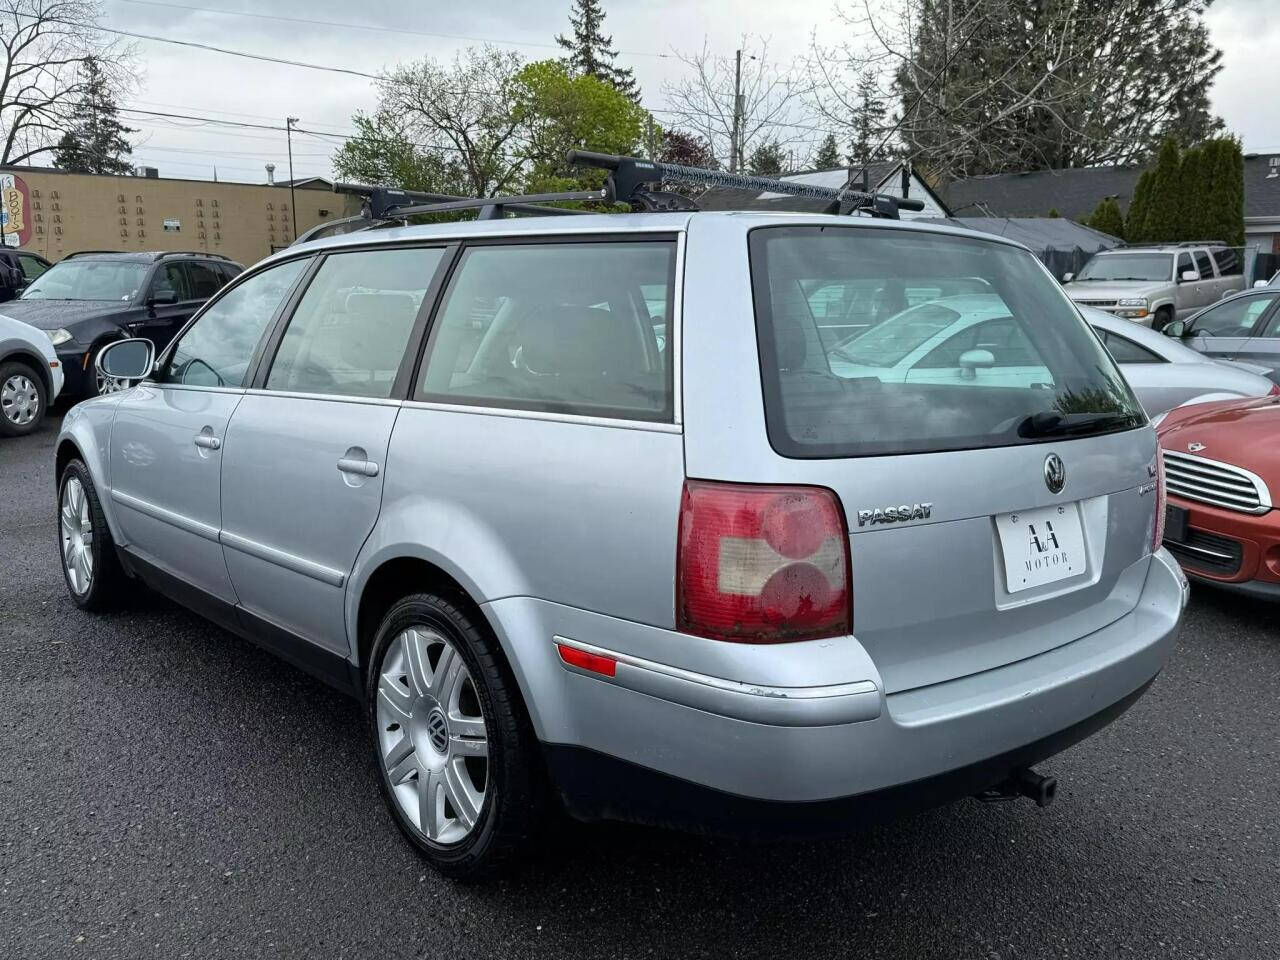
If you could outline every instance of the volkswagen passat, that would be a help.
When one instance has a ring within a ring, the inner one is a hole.
[[[141,383],[77,406],[65,419],[56,454],[61,550],[70,597],[94,611],[116,599],[122,577],[136,577],[363,699],[380,782],[396,824],[439,869],[457,876],[489,869],[523,848],[553,801],[576,816],[781,832],[838,831],[961,796],[1026,793],[1047,804],[1054,782],[1029,768],[1108,723],[1139,698],[1170,656],[1186,592],[1177,563],[1160,547],[1163,493],[1155,433],[1113,362],[1051,277],[1024,247],[985,234],[850,217],[659,213],[452,223],[361,232],[288,248],[230,283],[156,358],[142,339],[113,344],[98,359],[105,376]],[[905,291],[981,290],[981,302],[935,304],[868,333],[849,362],[814,317],[871,286],[899,303]],[[977,321],[920,351],[961,307]]]

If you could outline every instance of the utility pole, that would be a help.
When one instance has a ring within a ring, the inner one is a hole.
[[[655,128],[652,114],[646,115],[646,139],[648,151],[648,159],[652,161],[656,159],[657,148],[656,147]]]
[[[741,92],[741,76],[742,50],[738,49],[735,54],[735,80],[730,162],[730,173],[737,173],[740,163],[740,142],[743,106],[743,98]]]
[[[292,235],[296,240],[297,234],[297,228],[294,175],[291,145],[291,132],[292,124],[299,122],[298,118],[287,117],[286,121],[290,185],[290,202],[292,221]]]

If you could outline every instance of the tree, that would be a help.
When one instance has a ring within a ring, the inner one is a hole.
[[[1182,136],[1213,128],[1216,122],[1208,112],[1207,89],[1222,65],[1202,19],[1210,0],[901,0],[886,4],[861,4],[838,10],[837,17],[857,40],[813,49],[810,72],[820,96],[849,101],[848,83],[869,67],[890,78],[900,103],[900,138],[906,151],[938,177],[949,178],[1000,172],[1143,162],[1165,135]]]
[[[853,137],[850,143],[849,164],[854,165],[866,165],[883,158],[884,121],[887,114],[886,104],[880,96],[875,71],[868,68],[862,72],[857,83],[855,109],[853,115]]]
[[[664,130],[662,137],[658,160],[665,163],[714,169],[718,169],[718,164],[709,144],[703,138],[683,130]]]
[[[1201,225],[1205,235],[1193,239],[1217,239],[1233,246],[1244,246],[1244,195],[1243,158],[1239,141],[1232,138],[1222,138],[1206,144],[1205,165],[1209,181],[1207,192],[1208,200],[1204,206],[1205,215]]]
[[[1211,199],[1209,195],[1210,181],[1205,163],[1206,149],[1197,147],[1182,151],[1179,186],[1177,198],[1179,209],[1179,226],[1177,239],[1183,241],[1202,239],[1206,237],[1206,216]]]
[[[422,148],[439,154],[456,164],[461,175],[460,192],[472,196],[489,196],[518,189],[524,177],[524,160],[520,153],[521,119],[512,107],[523,62],[518,54],[488,46],[460,51],[451,62],[441,63],[430,57],[393,68],[380,83],[378,113],[399,118],[399,134]]]
[[[1145,220],[1145,232],[1149,240],[1160,243],[1177,241],[1180,237],[1182,214],[1180,195],[1182,185],[1180,152],[1177,143],[1171,138],[1166,138],[1161,146],[1152,179],[1149,207]]]
[[[0,133],[0,165],[22,164],[55,150],[62,135],[75,122],[77,106],[86,95],[87,63],[94,61],[101,89],[113,99],[132,88],[138,78],[132,47],[107,39],[98,27],[101,9],[97,0],[0,0]]]
[[[1125,224],[1123,215],[1114,197],[1105,197],[1097,206],[1094,211],[1087,219],[1087,225],[1098,231],[1121,239],[1125,239]]]
[[[604,180],[604,170],[569,168],[564,160],[568,150],[576,148],[623,155],[638,153],[645,134],[649,114],[614,86],[589,74],[570,74],[563,63],[550,60],[528,64],[516,75],[512,95],[513,110],[528,166],[526,173],[526,189],[537,192],[599,187]]]
[[[741,159],[750,155],[759,139],[775,139],[783,146],[803,142],[807,133],[801,128],[809,114],[804,98],[806,85],[798,65],[776,66],[770,59],[767,41],[752,42],[745,36],[742,41],[741,85],[742,101],[741,121],[736,152],[733,143],[734,119],[735,57],[711,53],[706,45],[697,53],[676,55],[690,70],[678,81],[662,85],[670,112],[677,122],[710,144],[718,161],[732,170],[741,165]]]
[[[403,118],[382,108],[370,116],[358,111],[351,120],[359,135],[346,141],[333,155],[334,175],[343,180],[445,194],[462,194],[470,187],[455,154],[423,148],[411,141]]]
[[[1047,213],[1047,218],[1061,218],[1061,214],[1056,207],[1051,207]]]
[[[612,86],[638,104],[641,98],[641,93],[630,68],[618,67],[615,63],[617,52],[612,49],[612,36],[602,36],[601,27],[606,15],[602,9],[599,0],[574,0],[574,11],[570,16],[573,37],[557,35],[556,42],[570,53],[562,62],[572,74],[591,76]]]
[[[1146,170],[1139,176],[1127,215],[1124,236],[1129,243],[1145,242],[1151,239],[1148,229],[1148,217],[1151,206],[1151,194],[1153,186],[1154,175],[1151,170]]]
[[[821,170],[829,170],[839,168],[843,166],[837,142],[834,134],[829,133],[821,143],[817,152],[814,156],[811,164],[814,169]]]
[[[117,103],[96,58],[89,57],[81,66],[83,77],[83,91],[73,109],[70,127],[59,140],[54,157],[54,167],[76,173],[127,175],[133,173],[133,166],[129,159],[132,149],[125,137],[137,129],[125,127],[119,120]]]
[[[782,146],[775,140],[769,139],[764,141],[758,145],[749,158],[747,166],[750,173],[757,176],[779,176],[783,174],[786,161]]]

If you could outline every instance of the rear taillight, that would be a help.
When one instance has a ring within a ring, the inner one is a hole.
[[[1273,384],[1269,392],[1268,396],[1280,396],[1280,384]]]
[[[733,484],[690,480],[684,486],[679,529],[676,590],[677,630],[715,639],[749,643],[773,643],[842,635],[851,632],[852,613],[848,533],[839,501],[831,490],[816,487]]]
[[[1167,503],[1167,496],[1165,478],[1165,469],[1162,450],[1158,448],[1156,457],[1157,461],[1155,484],[1155,509],[1156,513],[1155,518],[1152,548],[1153,552],[1161,547],[1164,535]]]

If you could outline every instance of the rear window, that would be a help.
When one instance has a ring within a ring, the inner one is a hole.
[[[839,226],[759,228],[751,233],[750,250],[768,429],[773,447],[787,457],[835,457],[911,453],[1002,446],[1131,429],[1146,422],[1143,413],[1106,350],[1030,253],[998,242],[937,234]],[[813,292],[834,287],[860,290],[876,305],[868,324],[850,335],[846,324],[815,308]],[[920,301],[920,291],[934,291],[935,299]]]

